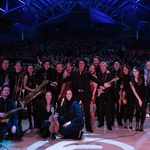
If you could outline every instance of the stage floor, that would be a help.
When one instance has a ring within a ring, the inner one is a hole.
[[[107,131],[106,127],[100,128],[95,127],[94,132],[95,133],[91,133],[85,132],[84,133],[82,140],[69,140],[59,139],[59,138],[55,140],[49,141],[49,139],[45,140],[41,139],[39,135],[37,134],[35,129],[26,131],[24,136],[21,141],[14,141],[4,140],[1,144],[6,148],[0,148],[0,150],[2,149],[17,150],[102,150],[148,150],[150,149],[149,144],[150,146],[150,118],[146,118],[146,121],[144,127],[144,132],[136,132],[133,127],[133,130],[126,129],[122,128],[124,127],[118,128],[116,123],[114,126],[112,131]],[[24,120],[23,123],[24,130],[26,130],[28,126],[28,124],[27,120]]]

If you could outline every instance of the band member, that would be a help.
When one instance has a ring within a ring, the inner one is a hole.
[[[120,97],[119,93],[120,91],[120,87],[121,83],[120,79],[118,80],[116,81],[112,84],[112,95],[113,103],[115,103],[111,106],[113,106],[112,110],[114,110],[114,115],[116,115],[118,124],[119,126],[123,126],[122,120],[123,114],[122,115],[123,111],[122,109],[123,109],[121,104],[119,104],[119,101],[118,101]],[[119,79],[121,76],[121,66],[119,61],[115,61],[113,65],[113,69],[111,71],[113,79],[114,78],[119,77]],[[114,116],[113,118],[115,118]],[[113,121],[114,123],[114,120]]]
[[[149,104],[149,109],[148,107],[149,112],[148,116],[150,116],[150,61],[147,61],[146,64],[144,71],[144,81],[146,88],[146,96],[147,104]]]
[[[51,139],[52,138],[55,138],[55,135],[57,131],[56,132],[56,127],[58,131],[58,125],[56,121],[57,121],[56,118],[52,118],[54,114],[53,115],[54,108],[52,104],[52,93],[49,91],[47,91],[45,95],[45,98],[43,102],[42,103],[40,110],[41,116],[40,115],[41,119],[40,117],[41,121],[41,125],[40,127],[39,134],[42,138],[46,138],[51,136],[52,135]]]
[[[3,139],[4,138],[6,133],[7,133],[8,131],[9,135],[14,135],[15,137],[20,138],[24,135],[23,134],[21,130],[22,129],[18,127],[17,120],[17,114],[16,112],[12,113],[9,117],[7,113],[8,112],[16,108],[14,102],[9,98],[10,90],[9,86],[8,85],[4,85],[1,90],[0,105],[0,139]],[[8,123],[7,121],[8,118]]]
[[[97,103],[95,104],[97,104],[98,112],[97,112],[99,124],[98,127],[103,127],[104,125],[104,117],[106,114],[106,121],[108,130],[112,130],[113,119],[111,118],[113,118],[112,111],[112,103],[113,105],[111,94],[111,90],[112,89],[108,88],[106,90],[104,86],[100,86],[100,88],[102,91],[100,95],[98,95]],[[101,62],[100,64],[100,68],[101,72],[97,74],[98,79],[102,81],[104,83],[110,81],[112,79],[112,75],[111,75],[110,71],[107,70],[107,63],[105,62]]]
[[[39,85],[45,80],[50,80],[54,75],[53,76],[54,71],[51,67],[51,61],[49,60],[44,60],[43,63],[43,67],[39,70],[38,70],[36,74],[37,80],[37,84]]]
[[[96,73],[100,72],[100,66],[99,68],[100,62],[100,58],[98,56],[94,56],[93,61],[92,65],[93,64],[94,65],[96,72]]]
[[[31,64],[27,66],[27,71],[24,77],[24,84],[23,82],[25,91],[25,96],[29,94],[29,93],[34,91],[36,87],[36,81],[34,72],[33,65],[31,65]],[[37,104],[36,100],[32,100],[32,102],[31,102],[27,105],[27,109],[29,124],[29,129],[32,129],[33,128],[32,121],[32,112],[33,110],[33,115],[34,125],[36,128],[37,124],[37,115],[36,117],[37,112],[36,114],[37,108],[36,110],[37,105],[35,104]],[[33,105],[33,109],[32,111],[32,107]]]
[[[141,75],[140,72],[139,68],[135,67],[134,67],[132,72],[133,76],[133,78],[130,83],[131,88],[134,94],[134,97],[136,109],[136,131],[143,131],[143,125],[145,120],[146,112],[146,105],[147,105],[145,97],[145,91],[144,80]]]
[[[51,61],[49,60],[44,60],[43,63],[43,67],[39,70],[36,72],[36,79],[37,85],[40,85],[44,80],[48,80],[53,81],[55,80],[55,69],[51,68]],[[45,87],[45,90],[49,90],[52,91],[53,94],[53,90],[55,93],[55,87],[51,86],[52,85],[47,85],[47,87]]]
[[[54,81],[55,70],[52,68],[51,67],[51,61],[49,60],[44,60],[43,63],[43,67],[39,70],[36,72],[36,83],[39,87],[40,83],[41,85],[43,81],[47,80]],[[43,99],[44,95],[44,93],[42,94],[36,98],[37,108],[38,111],[40,109],[42,101],[41,103],[41,99]],[[47,85],[44,89],[44,91],[50,90],[52,93],[55,93],[55,87],[54,87],[49,84],[50,85]],[[40,113],[39,111],[35,114],[39,117],[38,118],[37,120],[38,120],[37,124],[38,128],[39,128],[41,124],[40,119],[39,119],[41,114]]]
[[[124,65],[122,69],[121,85],[122,86],[124,91],[125,91],[125,99],[128,101],[126,102],[128,103],[124,104],[123,108],[124,106],[124,128],[127,128],[127,121],[129,118],[129,128],[132,129],[132,122],[134,111],[134,104],[133,97],[133,93],[131,89],[130,83],[131,79],[129,67],[130,66]]]
[[[68,83],[63,83],[62,87],[61,88],[60,94],[58,96],[59,101],[61,98],[65,97],[66,90],[71,88],[71,82],[66,82]],[[63,78],[65,78],[71,74],[73,70],[73,67],[71,63],[67,63],[66,66],[66,68],[63,74]]]
[[[0,90],[3,85],[8,85],[8,81],[9,83],[8,78],[8,72],[9,64],[9,60],[7,59],[3,59],[1,63],[0,74]]]
[[[63,79],[60,83],[61,84],[70,81],[72,81],[72,89],[76,100],[80,101],[81,100],[83,105],[85,116],[86,131],[93,132],[91,124],[91,122],[90,107],[92,96],[92,95],[90,87],[90,82],[91,80],[100,84],[101,84],[101,81],[100,81],[96,78],[91,75],[90,73],[85,71],[85,69],[86,63],[84,59],[79,59],[77,64],[78,68],[77,70],[71,73],[71,75]],[[109,86],[109,84],[105,83],[104,86]]]
[[[58,118],[59,124],[59,130],[58,132],[66,138],[77,139],[81,139],[83,134],[82,130],[84,126],[84,124],[82,112],[79,104],[73,97],[72,91],[67,89],[65,97],[62,102]]]
[[[94,109],[95,110],[96,96],[97,84],[95,82],[91,81],[90,80],[90,85],[92,93],[92,98],[90,106],[91,120],[92,128],[94,129],[95,115]],[[92,65],[89,67],[89,71],[91,74],[92,75],[97,78],[96,73],[96,71],[94,65]]]
[[[16,101],[17,105],[17,107],[18,107],[22,106],[20,104],[21,100],[23,97],[23,91],[22,93],[23,85],[23,78],[24,76],[22,70],[23,70],[22,67],[22,62],[20,61],[16,61],[14,68],[14,70],[12,70],[9,74],[9,80],[10,92],[10,96],[13,101]],[[22,110],[19,110],[18,113],[18,125],[21,126],[22,116]]]
[[[57,62],[56,67],[55,77],[54,81],[58,83],[60,81],[63,79],[63,72],[64,74],[63,66],[62,62]],[[54,100],[54,104],[55,106],[57,102],[59,108],[60,105],[60,102],[58,98],[58,94],[59,94],[61,90],[61,86],[59,85],[55,88],[55,92],[53,92],[53,95],[55,99]]]

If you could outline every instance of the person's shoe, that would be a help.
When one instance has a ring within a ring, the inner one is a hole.
[[[94,131],[92,129],[88,129],[85,131],[90,132],[92,133]]]
[[[34,124],[34,128],[37,129],[39,128],[38,125]]]
[[[98,128],[100,128],[104,126],[104,123],[99,123],[98,126]]]
[[[52,139],[56,139],[56,136],[57,134],[53,132],[52,135]]]
[[[129,128],[132,129],[132,122],[129,123]]]
[[[127,128],[127,122],[124,122],[124,128]]]
[[[122,122],[118,122],[119,127],[120,126],[123,126],[123,123]]]
[[[138,123],[137,121],[135,130],[138,131],[139,131],[139,121]]]
[[[141,124],[139,130],[140,131],[142,132],[143,130],[143,124]]]
[[[107,129],[111,131],[112,129],[113,128],[109,125],[107,125]]]
[[[82,139],[83,131],[80,131],[79,134],[78,139]]]
[[[29,126],[29,129],[33,129],[33,127],[31,123]]]

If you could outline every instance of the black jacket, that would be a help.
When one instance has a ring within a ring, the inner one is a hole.
[[[71,125],[74,127],[80,126],[81,128],[82,129],[84,125],[83,117],[82,112],[80,106],[78,102],[72,99],[73,100],[67,101],[69,100],[65,100],[63,105],[60,109],[60,110],[59,114],[58,119],[60,126],[60,127],[64,125],[62,124],[64,124],[69,121],[71,121]]]
[[[78,89],[82,89],[84,92],[85,96],[89,97],[90,100],[92,95],[90,87],[90,82],[91,80],[101,85],[102,84],[101,81],[94,77],[89,73],[85,71],[84,70],[80,76],[79,71],[76,71],[74,72],[69,76],[63,79],[60,83],[60,84],[70,81],[72,81],[72,90],[75,95],[78,91]]]

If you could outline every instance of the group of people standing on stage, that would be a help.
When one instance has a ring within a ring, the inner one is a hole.
[[[44,138],[50,136],[55,139],[56,132],[60,133],[65,138],[81,138],[83,133],[82,130],[85,124],[86,131],[93,132],[95,124],[95,106],[97,115],[98,127],[103,127],[106,118],[107,129],[111,131],[116,118],[119,126],[124,126],[124,128],[133,128],[132,124],[134,113],[136,117],[136,124],[135,131],[143,131],[143,125],[145,120],[147,104],[150,100],[150,61],[147,62],[144,71],[144,75],[142,75],[140,69],[137,67],[130,69],[128,65],[122,65],[117,59],[109,71],[107,62],[101,61],[99,57],[95,56],[90,66],[87,66],[85,59],[79,59],[76,64],[68,63],[64,65],[62,62],[57,62],[55,67],[52,67],[51,60],[44,60],[41,67],[37,71],[32,64],[28,64],[25,72],[23,69],[22,62],[16,61],[13,70],[9,71],[9,59],[3,59],[1,63],[0,74],[0,85],[1,89],[0,106],[0,120],[6,119],[7,112],[13,109],[22,107],[24,98],[30,94],[34,97],[30,102],[25,102],[27,107],[27,114],[29,122],[29,129],[35,128],[39,129],[39,134]],[[0,121],[0,138],[2,138],[7,132],[16,136],[19,137],[23,136],[22,129],[23,110],[21,109],[16,111],[11,115],[8,123]],[[44,86],[44,88],[39,89],[44,85],[46,81],[50,82]],[[55,115],[56,111],[58,114],[57,118]],[[85,116],[83,120],[83,111]],[[32,121],[32,116],[33,118],[33,124]]]

